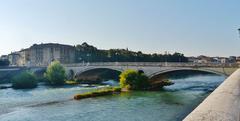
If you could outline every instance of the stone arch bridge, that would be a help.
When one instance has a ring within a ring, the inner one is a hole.
[[[120,72],[129,69],[139,70],[143,70],[146,75],[150,78],[155,76],[158,75],[174,71],[189,70],[207,72],[216,74],[221,75],[229,76],[230,75],[235,71],[236,71],[238,67],[237,65],[227,64],[221,65],[223,64],[218,64],[208,63],[204,64],[186,63],[173,63],[145,62],[107,62],[101,63],[103,62],[98,62],[96,63],[85,63],[67,64],[63,64],[63,65],[68,73],[71,71],[76,75],[79,74],[84,73],[84,72],[96,69],[107,69],[114,70]],[[0,70],[0,79],[4,74],[2,73],[6,73],[9,74],[12,72],[19,72],[23,70],[29,70],[35,72],[41,72],[47,68],[45,67],[1,67]]]
[[[64,66],[68,73],[70,70],[74,72],[74,74],[80,74],[85,72],[88,71],[96,69],[108,69],[117,71],[121,72],[128,69],[141,70],[143,70],[146,75],[150,78],[155,76],[158,75],[174,71],[189,70],[205,72],[213,73],[215,74],[228,76],[232,74],[233,72],[237,70],[238,66],[236,65],[230,65],[208,64],[204,64],[184,63],[161,63],[147,62],[143,63],[137,62],[124,62],[118,63],[120,62],[117,62],[113,63],[87,63],[69,64],[65,64]]]

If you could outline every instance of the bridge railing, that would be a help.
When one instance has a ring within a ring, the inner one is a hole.
[[[63,65],[67,67],[73,67],[90,66],[137,66],[139,67],[144,66],[161,67],[239,67],[239,65],[234,63],[228,63],[224,64],[218,63],[194,63],[190,62],[186,63],[182,62],[94,62],[92,63],[81,63],[63,64]],[[28,68],[30,67],[22,66],[9,66],[7,67],[0,67],[0,69],[9,68]],[[29,68],[40,68],[38,67],[44,68],[48,66],[32,66]]]
[[[95,62],[93,63],[78,63],[68,64],[64,64],[64,66],[71,67],[88,66],[149,66],[166,67],[238,67],[238,65],[237,64],[229,63],[225,64],[217,63],[185,63],[169,62]]]

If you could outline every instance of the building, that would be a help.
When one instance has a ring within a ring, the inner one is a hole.
[[[212,63],[216,64],[220,64],[221,62],[221,57],[212,57]]]
[[[8,59],[10,63],[11,66],[19,66],[20,56],[19,52],[12,52],[12,53],[8,55]]]
[[[213,60],[211,57],[203,56],[205,55],[201,55],[197,57],[191,56],[193,57],[188,57],[188,61],[194,63],[202,64],[207,63],[212,63],[212,59]]]
[[[0,58],[0,60],[8,60],[8,55],[2,55]]]
[[[210,57],[206,57],[208,56],[200,55],[202,56],[198,56],[197,59],[197,63],[202,63],[200,64],[207,63],[211,63],[212,62],[212,58]]]
[[[240,55],[238,58],[237,56],[236,63],[240,65]]]
[[[236,63],[237,57],[235,56],[230,56],[229,58],[229,62],[232,63]]]
[[[30,66],[46,66],[50,64],[51,62],[56,60],[59,61],[64,64],[70,63],[74,63],[75,61],[75,49],[73,46],[67,45],[57,44],[51,43],[47,43],[49,44],[35,44],[28,49],[27,50],[25,53],[26,55],[29,54],[29,57],[25,56],[25,58],[26,62],[29,58],[29,62]]]
[[[20,57],[19,58],[18,65],[21,66],[29,66],[30,64],[30,56],[29,49],[24,49],[20,51],[19,50]]]
[[[197,59],[196,57],[190,56],[192,57],[188,57],[188,62],[195,63],[196,63]]]
[[[229,59],[224,57],[222,57],[220,61],[221,61],[222,65],[223,64],[229,63]]]
[[[64,64],[70,63],[74,63],[75,61],[75,50],[74,46],[51,43],[47,43],[49,44],[35,44],[29,48],[21,50],[22,51],[15,52],[8,55],[8,60],[10,61],[10,65],[15,66],[48,66],[51,62],[56,60],[59,61]]]

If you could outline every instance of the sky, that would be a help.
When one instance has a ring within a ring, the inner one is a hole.
[[[58,43],[74,45],[86,42],[101,49],[118,48],[128,48],[134,51],[142,51],[146,53],[164,53],[165,51],[174,52],[181,52],[188,56],[206,55],[211,56],[240,56],[240,40],[238,30],[240,27],[240,0],[0,0],[0,55],[7,54],[21,49],[30,47],[32,44],[49,43]]]

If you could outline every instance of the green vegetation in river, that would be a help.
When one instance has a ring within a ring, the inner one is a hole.
[[[66,72],[64,68],[60,63],[59,61],[55,61],[53,62],[49,65],[45,74],[44,75],[44,76],[51,85],[63,85],[65,81],[66,77]]]
[[[117,87],[108,87],[110,88],[105,88],[94,91],[84,93],[75,95],[74,98],[76,100],[78,100],[86,98],[97,97],[101,96],[110,95],[114,94],[119,93],[121,92],[121,88]]]
[[[33,88],[37,87],[37,82],[34,74],[30,72],[23,72],[14,77],[12,83],[12,87],[15,89],[24,89]]]

